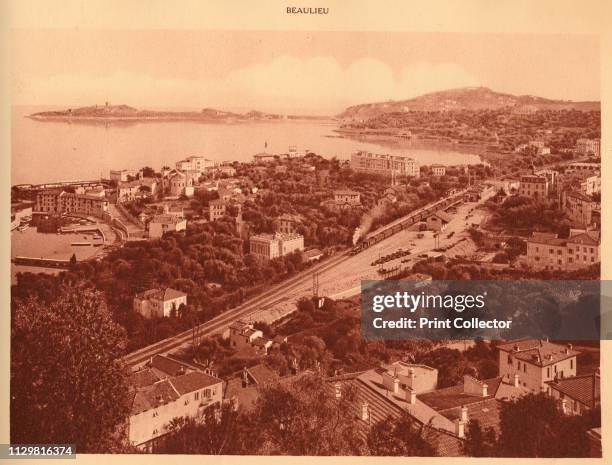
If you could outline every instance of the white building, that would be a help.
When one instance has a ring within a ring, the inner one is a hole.
[[[533,233],[532,237],[527,240],[527,251],[524,262],[531,268],[535,270],[551,270],[570,271],[589,267],[600,262],[600,240],[598,231],[581,231],[571,230],[569,239],[562,239],[551,233]]]
[[[350,164],[351,168],[356,171],[365,172],[389,176],[397,175],[402,176],[417,177],[421,174],[418,162],[412,158],[405,156],[382,154],[373,154],[369,152],[360,151],[352,154]]]
[[[267,259],[274,259],[291,253],[295,251],[304,251],[304,239],[302,235],[298,234],[292,234],[276,233],[274,234],[264,234],[254,235],[250,237],[250,252],[255,255],[263,257]]]
[[[571,345],[565,346],[537,339],[528,339],[505,343],[497,345],[499,358],[499,375],[509,380],[514,380],[516,376],[522,386],[537,393],[548,390],[548,382],[557,378],[571,377],[576,375],[576,358],[579,353],[573,349]]]
[[[149,229],[149,238],[160,238],[167,232],[173,232],[186,230],[187,220],[177,215],[165,214],[163,215],[158,215],[152,218],[148,225]]]
[[[190,156],[185,159],[176,162],[176,169],[180,171],[197,171],[201,173],[213,168],[217,167],[218,163],[200,156]]]
[[[145,368],[130,374],[131,398],[131,410],[128,422],[128,437],[131,444],[142,450],[151,451],[153,444],[168,432],[168,428],[172,420],[185,417],[200,418],[203,412],[213,407],[221,405],[223,397],[223,381],[207,368],[197,364],[184,362],[169,356],[155,355]]]
[[[170,317],[173,309],[177,312],[181,304],[187,305],[187,294],[171,288],[153,289],[145,291],[136,295],[133,300],[133,306],[134,310],[146,318],[153,318]]]
[[[549,184],[548,180],[545,176],[531,175],[525,175],[520,177],[519,192],[518,191],[519,196],[529,197],[538,200],[543,200],[548,197],[549,189]]]
[[[110,180],[118,182],[124,182],[128,181],[130,177],[137,178],[139,174],[139,170],[122,169],[124,170],[110,170]]]
[[[432,174],[439,177],[444,176],[446,170],[444,165],[436,164],[432,165],[431,166]]]
[[[577,140],[576,145],[576,149],[578,153],[586,155],[594,155],[598,157],[600,156],[600,139],[592,139],[582,138]]]

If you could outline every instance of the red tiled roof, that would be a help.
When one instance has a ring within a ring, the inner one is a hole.
[[[549,381],[548,384],[554,389],[575,400],[576,400],[589,407],[593,407],[593,399],[595,399],[595,405],[599,402],[601,397],[600,390],[600,377],[595,374],[590,374],[586,375],[578,376],[567,378],[559,379],[555,381]]]
[[[131,415],[136,415],[145,411],[153,409],[178,399],[179,395],[168,380],[164,380],[156,383],[143,389],[137,390],[134,396],[131,411]]]
[[[462,384],[440,389],[417,395],[417,398],[434,409],[441,412],[445,410],[473,403],[481,402],[486,399],[494,398],[502,379],[500,377],[480,381],[487,384],[487,396],[485,397],[472,394],[464,393],[464,387]]]
[[[210,386],[217,384],[222,383],[221,379],[209,375],[201,372],[195,371],[171,378],[170,381],[178,393],[182,395]]]
[[[506,352],[510,352],[516,359],[541,367],[553,364],[566,359],[577,356],[580,352],[571,350],[565,346],[537,339],[526,339],[497,345],[497,348]]]
[[[182,364],[181,362],[162,355],[156,355],[152,357],[151,363],[151,367],[158,370],[162,372],[168,376],[176,376],[184,373],[186,369],[186,365]]]
[[[141,388],[152,385],[161,379],[150,369],[144,369],[137,372],[132,373],[129,379],[130,385],[136,388]]]

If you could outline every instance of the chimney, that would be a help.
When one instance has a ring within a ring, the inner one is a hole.
[[[406,399],[407,402],[411,405],[415,405],[416,403],[416,391],[409,387],[407,387],[405,391]]]
[[[488,385],[485,383],[483,383],[482,386],[482,397],[487,397],[488,395]]]
[[[454,421],[455,425],[455,434],[460,438],[466,437],[465,436],[465,423],[463,422],[459,419],[458,419]]]
[[[520,385],[519,379],[519,375],[517,374],[515,374],[514,377],[514,381],[513,385],[518,388]]]
[[[365,421],[369,421],[369,405],[367,401],[365,402],[363,402],[361,406],[361,420]]]
[[[461,422],[466,423],[468,422],[468,409],[466,406],[462,406],[461,409]]]

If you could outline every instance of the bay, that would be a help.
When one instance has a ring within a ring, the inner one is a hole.
[[[481,161],[477,154],[441,147],[422,148],[408,141],[364,140],[339,137],[334,131],[337,127],[337,122],[313,120],[263,121],[232,123],[216,123],[192,121],[167,121],[116,123],[111,124],[55,121],[38,121],[25,117],[35,112],[62,108],[55,107],[14,106],[12,110],[11,145],[12,151],[11,184],[34,184],[70,180],[91,180],[108,176],[111,169],[138,169],[144,166],[150,166],[157,170],[166,165],[173,167],[175,162],[190,155],[200,155],[216,161],[251,161],[254,154],[264,151],[271,153],[286,153],[289,146],[297,146],[298,150],[309,150],[328,158],[348,159],[353,151],[362,150],[381,153],[409,155],[422,164],[473,164]]]

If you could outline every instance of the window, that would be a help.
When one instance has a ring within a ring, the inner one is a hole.
[[[508,355],[507,362],[507,364],[511,365],[513,364],[512,357],[509,353]]]
[[[594,253],[594,248],[590,248],[590,252],[593,253]]]
[[[517,368],[520,372],[521,363],[519,360],[517,363]]]
[[[211,390],[209,389],[205,389],[203,392],[203,396],[207,398],[210,398],[211,396]]]
[[[574,360],[572,359],[570,359],[570,369],[573,369],[574,367]]]
[[[194,400],[197,400],[195,401],[199,400],[199,391],[198,391],[194,393]]]
[[[554,365],[554,373],[557,373],[557,367],[558,366]]]
[[[156,411],[154,411],[152,416],[155,417],[159,416],[158,415],[158,412]]]
[[[523,365],[523,370],[526,374],[527,370],[527,366],[525,362]]]
[[[547,377],[549,378],[551,375],[550,371],[550,367],[547,367]]]
[[[558,250],[557,253],[557,255],[561,255],[562,252],[560,251],[562,250]]]

